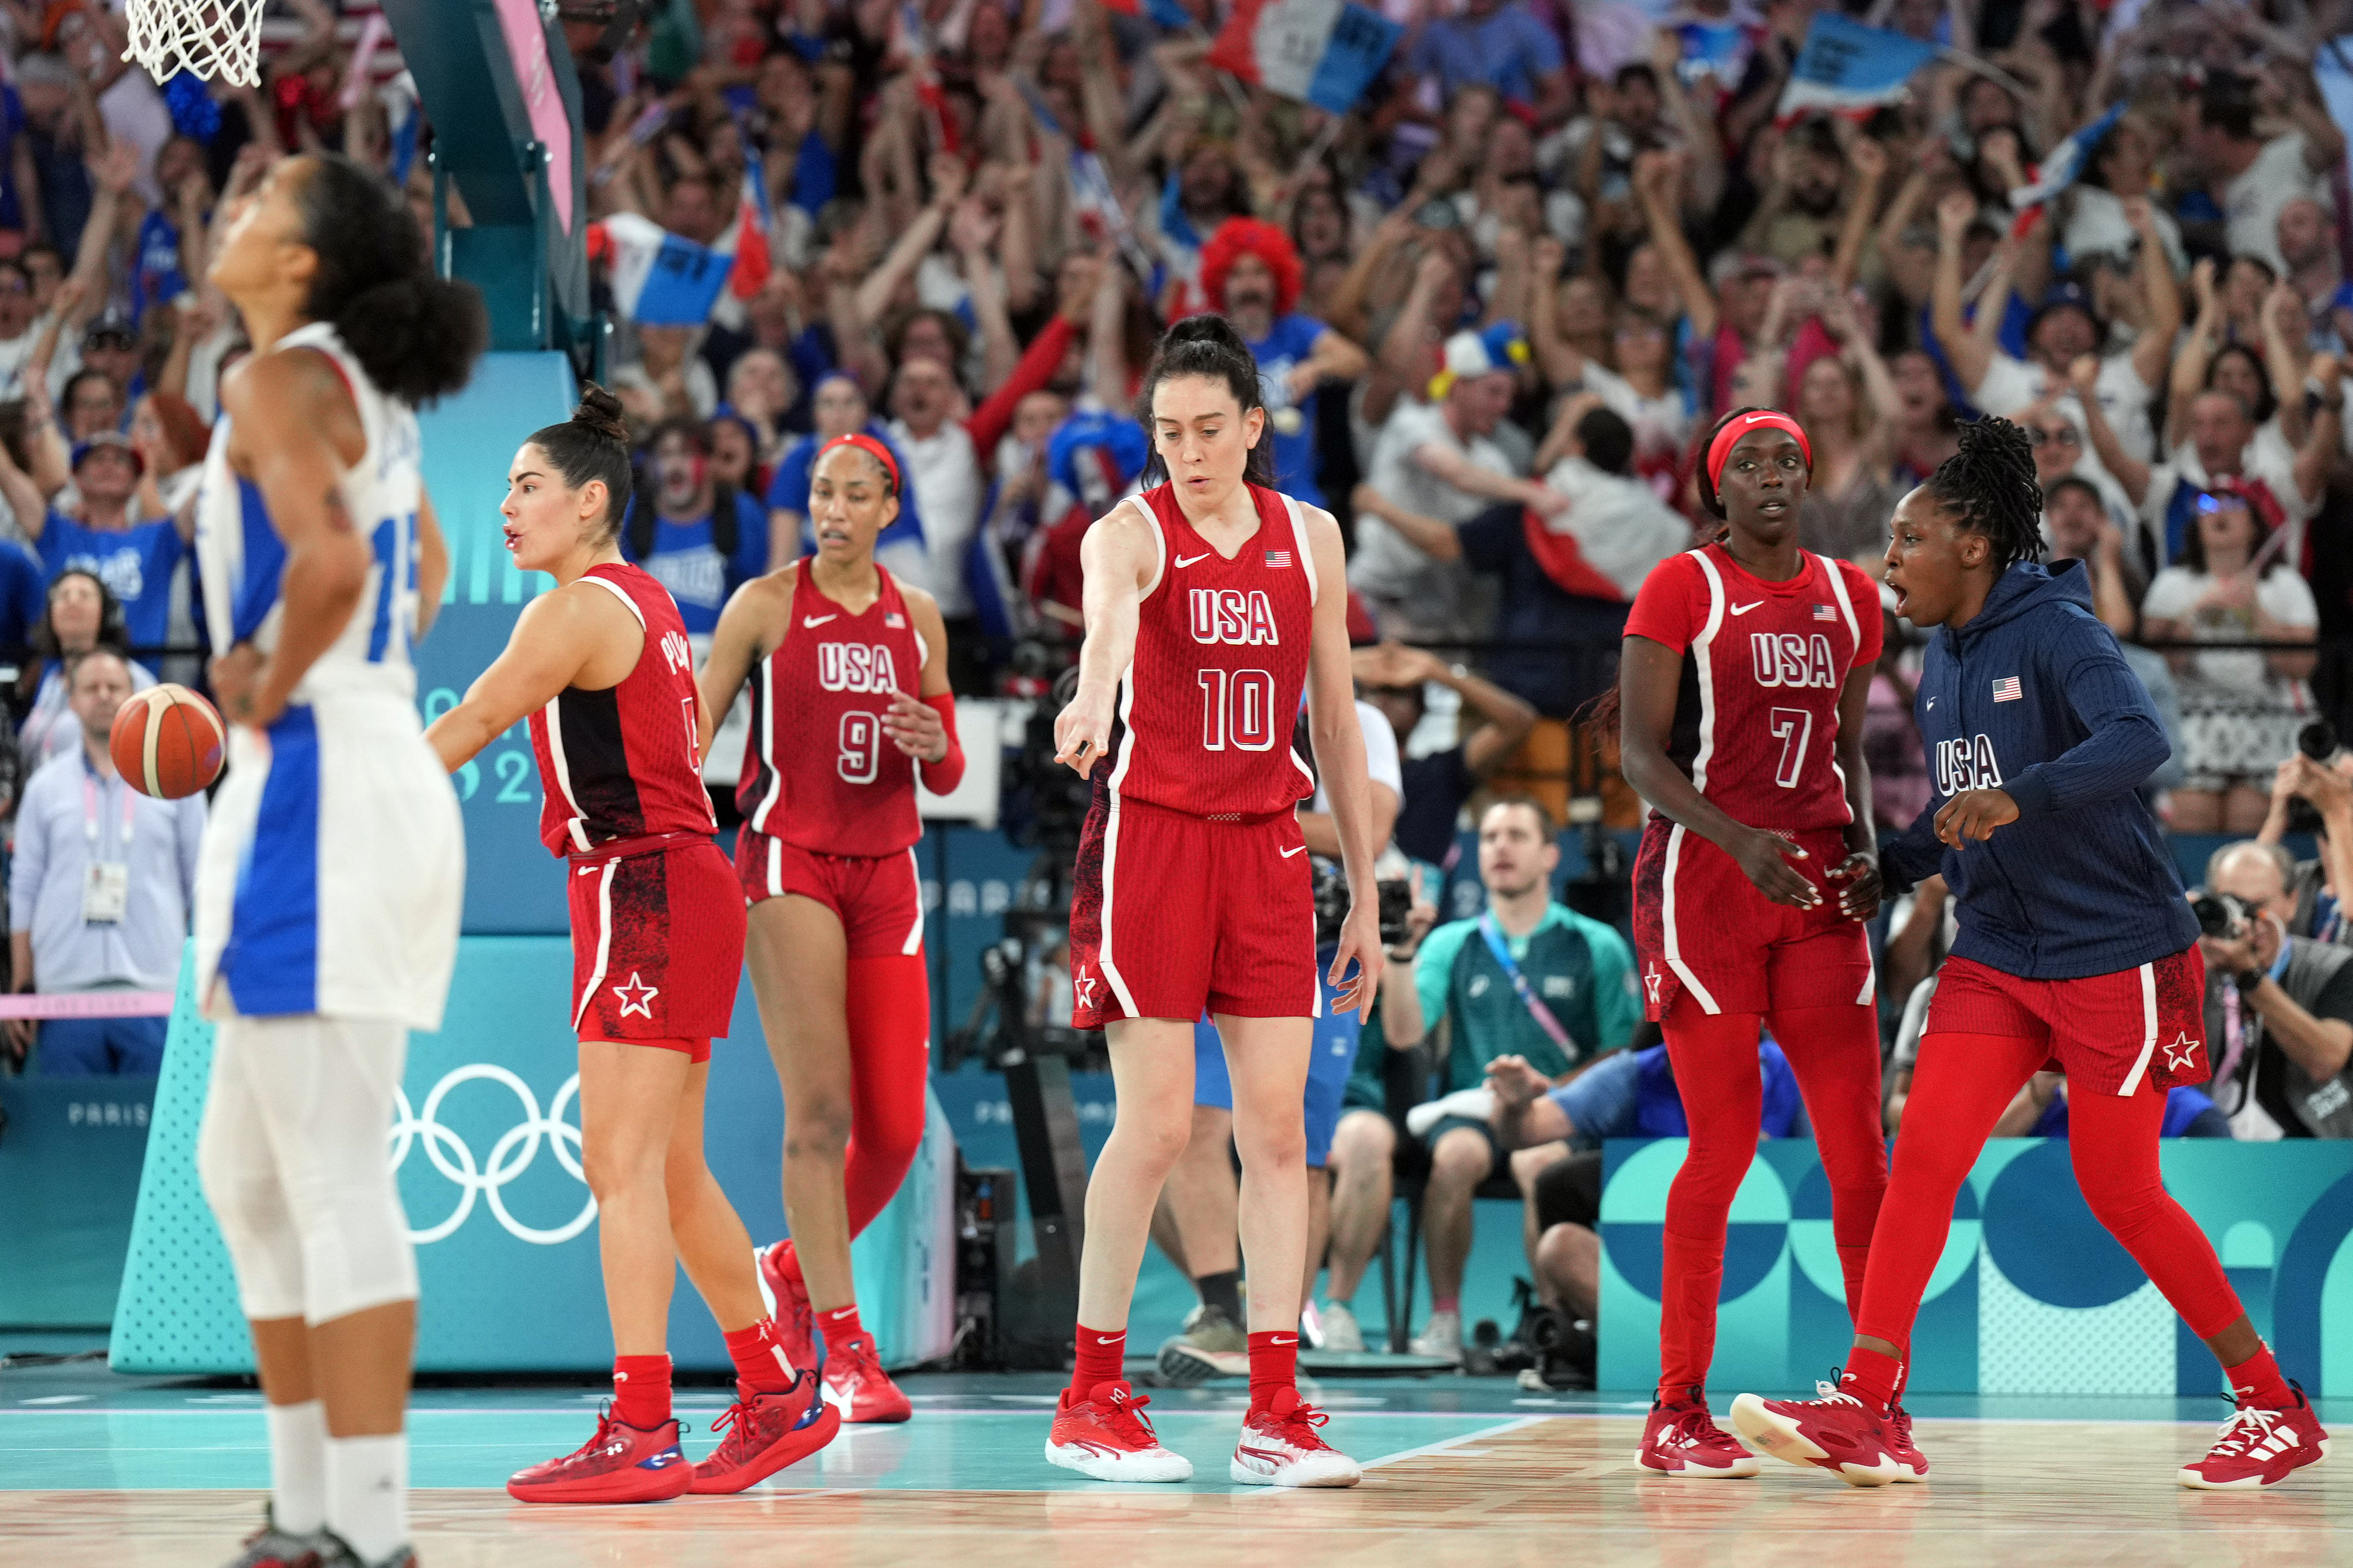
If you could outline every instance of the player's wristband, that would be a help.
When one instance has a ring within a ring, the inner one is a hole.
[[[936,762],[920,763],[922,783],[934,794],[944,795],[952,792],[963,778],[965,763],[956,731],[955,700],[951,692],[920,699],[940,715],[948,747],[944,757]]]

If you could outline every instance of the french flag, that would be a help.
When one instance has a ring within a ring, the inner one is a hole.
[[[766,191],[756,166],[746,172],[737,218],[712,247],[668,231],[643,215],[622,211],[588,228],[588,257],[608,265],[617,310],[624,318],[642,325],[701,327],[708,321],[726,293],[745,300],[758,294],[774,270],[765,218]]]
[[[1937,56],[1936,47],[1891,30],[1867,26],[1833,11],[1816,15],[1810,25],[1801,50],[1778,106],[1777,117],[1785,121],[1811,110],[1858,115],[1904,99],[1912,75]]]
[[[1240,0],[1208,52],[1208,62],[1270,91],[1314,104],[1335,115],[1349,112],[1387,64],[1404,29],[1376,12],[1348,0]]]
[[[2095,120],[2059,142],[2035,168],[2032,182],[2010,193],[2012,209],[2024,216],[2075,184],[2093,153],[2118,121],[2126,105],[2120,101]]]

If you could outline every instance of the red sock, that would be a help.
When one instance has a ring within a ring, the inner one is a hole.
[[[2238,1365],[2225,1368],[2232,1388],[2242,1405],[2264,1409],[2290,1408],[2295,1404],[2294,1391],[2289,1388],[2268,1346],[2260,1344],[2254,1354]]]
[[[1074,1405],[1090,1399],[1097,1385],[1123,1380],[1126,1329],[1109,1333],[1080,1325],[1075,1331],[1075,1363],[1071,1387],[1071,1403]]]
[[[737,1373],[740,1389],[759,1394],[776,1394],[789,1391],[797,1376],[777,1340],[773,1319],[764,1318],[754,1325],[739,1331],[722,1332]]]
[[[853,1303],[849,1306],[829,1310],[820,1310],[815,1314],[817,1325],[828,1349],[843,1346],[865,1335],[858,1307]]]
[[[1459,1312],[1459,1295],[1447,1296],[1441,1297],[1433,1295],[1432,1301],[1432,1313],[1451,1312]]]
[[[1860,1398],[1873,1414],[1883,1414],[1895,1401],[1905,1374],[1905,1363],[1894,1357],[1858,1345],[1851,1347],[1841,1382],[1842,1390]]]
[[[1296,1359],[1299,1338],[1297,1331],[1253,1331],[1247,1336],[1250,1370],[1250,1411],[1254,1414],[1269,1407],[1276,1392],[1296,1388]]]
[[[649,1356],[617,1356],[615,1363],[616,1418],[627,1426],[648,1431],[671,1419],[671,1360],[667,1354]]]

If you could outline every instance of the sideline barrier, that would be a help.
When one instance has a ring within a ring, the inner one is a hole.
[[[2216,1362],[2084,1204],[2063,1140],[1994,1140],[1982,1153],[1957,1198],[1953,1227],[1915,1329],[1910,1389],[1923,1393],[2084,1395],[2201,1395],[2224,1387]],[[2315,1395],[2353,1395],[2353,1142],[2166,1140],[2161,1155],[2166,1186],[2216,1245],[2231,1280],[2286,1372]],[[1828,1184],[1810,1140],[1763,1143],[1733,1202],[1711,1385],[1721,1392],[1802,1390],[1845,1361],[1852,1336],[1831,1225]],[[1599,1381],[1604,1390],[1647,1390],[1656,1384],[1662,1225],[1667,1192],[1685,1150],[1684,1140],[1610,1142],[1605,1153]]]
[[[390,1148],[417,1248],[421,1287],[417,1365],[426,1372],[604,1371],[611,1355],[591,1196],[579,1174],[576,1048],[560,1008],[572,977],[569,942],[560,937],[463,938],[444,1030],[413,1035]],[[113,1370],[140,1373],[246,1373],[253,1364],[227,1258],[198,1184],[194,1152],[212,1056],[213,1027],[195,1015],[186,968],[155,1093],[129,1254],[114,1316]],[[944,1355],[954,1331],[954,1145],[935,1100],[929,1102],[925,1140],[900,1194],[852,1247],[863,1316],[890,1366]],[[713,1049],[706,1133],[707,1159],[757,1242],[784,1235],[779,1178],[783,1105],[747,984],[739,992],[731,1036]],[[672,1302],[670,1352],[681,1369],[723,1371],[732,1365],[714,1323],[681,1273]]]

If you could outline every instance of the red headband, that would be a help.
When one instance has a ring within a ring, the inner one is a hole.
[[[904,488],[897,463],[885,444],[872,437],[862,433],[856,433],[837,437],[828,442],[820,449],[811,466],[812,473],[817,461],[821,461],[828,452],[842,447],[852,447],[866,452],[877,460],[889,477],[893,495],[898,493]]]
[[[1776,410],[1757,410],[1730,420],[1717,433],[1708,447],[1705,462],[1710,486],[1720,493],[1720,474],[1733,447],[1740,437],[1758,428],[1780,429],[1790,435],[1798,444],[1810,477],[1812,460],[1810,442],[1797,421],[1788,415]]]

